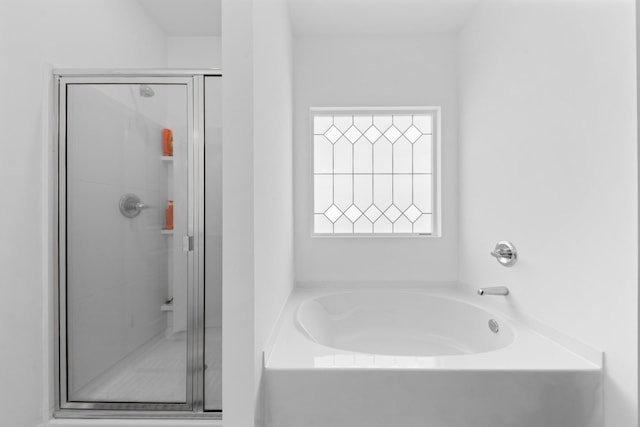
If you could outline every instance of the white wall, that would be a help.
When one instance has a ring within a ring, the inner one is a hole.
[[[292,151],[292,44],[291,24],[285,0],[256,0],[254,4],[253,60],[254,64],[253,87],[254,123],[254,221],[255,243],[255,380],[258,402],[256,413],[259,424],[261,415],[262,352],[283,306],[289,295],[294,283]]]
[[[254,424],[255,396],[255,350],[254,237],[254,181],[253,158],[254,134],[252,125],[254,117],[253,92],[253,0],[222,0],[222,57],[225,68],[224,72],[222,94],[223,105],[222,138],[224,161],[222,167],[223,185],[222,189],[223,201],[222,219],[223,241],[223,401],[225,424],[232,426],[247,427]]]
[[[291,165],[291,39],[287,8],[283,1],[224,0],[223,5],[223,60],[225,71],[223,90],[223,236],[223,281],[224,285],[223,300],[223,393],[225,425],[248,426],[261,423],[261,386],[262,350],[279,313],[293,285],[293,251]]]
[[[199,36],[181,37],[173,36],[167,38],[167,64],[169,67],[182,68],[222,68],[222,38],[218,36]]]
[[[345,38],[311,37],[297,37],[294,44],[294,177],[295,211],[296,280],[300,282],[338,281],[451,281],[457,279],[457,129],[456,40],[451,34],[416,37],[349,37]],[[442,106],[442,238],[311,238],[311,217],[309,210],[312,205],[311,150],[309,123],[309,107],[340,107],[427,106]]]
[[[159,67],[165,64],[165,38],[159,29],[147,17],[135,2],[124,0],[61,0],[54,2],[42,0],[9,0],[0,3],[0,111],[4,154],[0,160],[0,176],[5,184],[0,191],[1,198],[22,209],[3,209],[0,218],[7,225],[0,243],[0,280],[6,296],[0,301],[0,332],[4,338],[0,377],[4,386],[0,388],[0,409],[5,425],[32,427],[44,417],[42,408],[51,402],[44,402],[43,391],[50,388],[44,369],[51,358],[43,344],[43,325],[49,323],[42,315],[49,312],[48,289],[48,263],[46,257],[50,250],[49,236],[44,233],[50,217],[45,203],[49,200],[48,167],[49,152],[43,125],[48,113],[45,97],[49,89],[44,82],[47,62],[58,67]]]
[[[551,2],[535,1],[508,2],[491,1],[480,4],[460,36],[460,279],[470,287],[507,285],[513,293],[508,297],[487,300],[525,313],[605,352],[605,410],[607,427],[637,427],[637,312],[638,218],[636,89],[634,5],[631,0],[595,1],[566,1]],[[488,254],[498,240],[510,239],[519,251],[519,263],[509,270],[500,266]]]

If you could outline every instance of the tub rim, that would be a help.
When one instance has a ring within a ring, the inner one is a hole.
[[[324,298],[361,293],[369,294],[376,293],[411,294],[434,299],[446,300],[459,304],[472,307],[487,314],[490,319],[494,319],[498,321],[501,328],[505,325],[512,337],[506,345],[493,349],[480,351],[476,351],[466,354],[422,355],[405,355],[399,354],[394,356],[405,357],[461,357],[494,352],[513,345],[519,337],[519,328],[512,324],[511,320],[501,314],[497,314],[480,305],[458,298],[422,292],[410,289],[400,289],[396,290],[386,289],[365,289],[361,290],[345,290],[307,297],[298,302],[294,310],[294,327],[307,339],[317,345],[335,350],[351,352],[366,355],[390,356],[390,354],[365,352],[327,345],[313,338],[313,334],[305,327],[304,322],[300,320],[301,311],[305,305],[313,301]],[[358,310],[355,307],[352,311]]]
[[[514,306],[497,307],[487,302],[476,300],[477,296],[468,286],[453,282],[431,284],[408,282],[395,282],[388,284],[368,283],[323,282],[315,285],[301,284],[292,289],[263,349],[263,368],[270,370],[372,370],[386,370],[431,371],[485,371],[489,370],[510,371],[547,371],[566,370],[575,371],[594,370],[603,371],[603,352],[548,326],[521,312],[513,313]],[[333,354],[337,357],[367,354],[327,347],[310,340],[295,327],[295,311],[301,302],[321,296],[334,294],[358,292],[386,292],[416,293],[450,299],[477,307],[508,321],[519,338],[524,334],[524,339],[514,340],[514,344],[494,351],[462,355],[417,357],[398,357],[438,362],[436,366],[383,366],[345,367],[335,366],[327,367],[314,364],[314,357]],[[530,353],[538,353],[541,348],[550,350],[552,356],[533,361]]]

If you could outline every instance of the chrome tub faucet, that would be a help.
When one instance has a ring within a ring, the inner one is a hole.
[[[495,287],[479,288],[476,293],[481,296],[486,295],[500,295],[505,296],[509,294],[509,291],[507,287],[502,286],[499,286]]]

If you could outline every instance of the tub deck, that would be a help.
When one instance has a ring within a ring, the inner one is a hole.
[[[495,315],[508,321],[515,331],[515,340],[503,348],[483,353],[443,356],[411,356],[367,354],[333,348],[311,341],[296,323],[296,310],[302,301],[347,289],[297,289],[292,294],[281,316],[278,328],[265,352],[265,385],[267,425],[275,427],[359,427],[381,427],[386,426],[419,427],[500,427],[504,426],[533,427],[603,427],[602,372],[601,358],[595,350],[577,354],[575,345],[571,350],[520,321],[499,312]],[[476,296],[446,290],[416,290],[479,305]]]

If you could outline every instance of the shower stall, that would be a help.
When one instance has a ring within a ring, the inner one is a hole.
[[[217,71],[70,71],[56,71],[58,143],[57,196],[56,372],[57,416],[77,417],[148,416],[162,411],[163,416],[221,418],[222,294],[221,151],[221,73]]]

